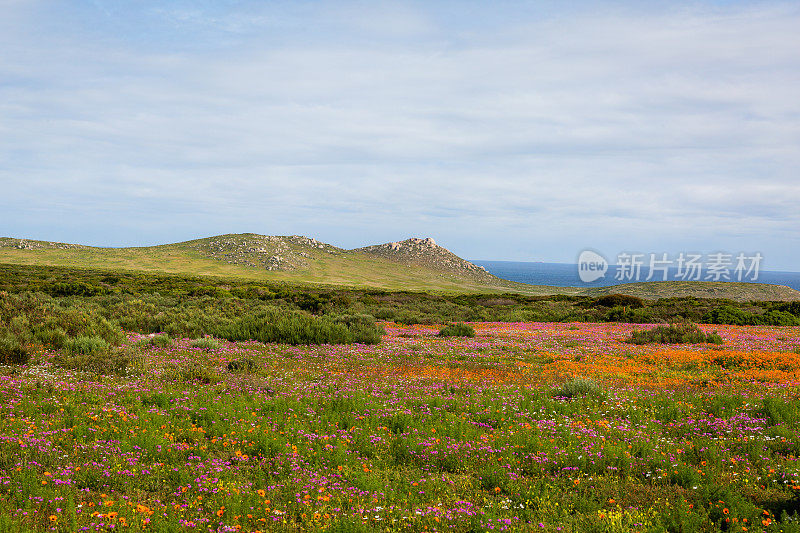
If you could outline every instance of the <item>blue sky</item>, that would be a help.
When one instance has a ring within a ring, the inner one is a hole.
[[[0,0],[0,235],[111,246],[158,244],[223,233],[304,234],[345,248],[429,235],[461,256],[473,259],[571,261],[586,247],[613,257],[619,252],[762,252],[766,269],[800,271],[800,2],[259,2],[237,1],[160,2]]]

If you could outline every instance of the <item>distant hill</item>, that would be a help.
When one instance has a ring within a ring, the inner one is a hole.
[[[248,233],[222,235],[177,243],[145,247],[109,248],[5,237],[0,238],[0,263],[61,266],[110,270],[141,271],[279,281],[402,290],[499,293],[591,295],[623,293],[649,298],[688,296],[742,300],[800,300],[800,292],[784,286],[760,284],[717,282],[649,282],[599,288],[557,287],[524,284],[500,279],[478,266],[459,257],[429,238],[414,238],[348,250],[304,236],[268,236]]]
[[[455,275],[493,284],[498,278],[488,272],[482,267],[476,265],[457,256],[445,248],[440,246],[431,238],[411,238],[401,241],[369,246],[356,249],[355,251],[371,255],[376,257],[410,266],[425,266],[435,270],[451,273]]]
[[[229,234],[177,243],[146,247],[108,248],[14,238],[0,238],[0,262],[16,264],[48,265],[117,270],[132,270],[273,280],[280,281],[370,287],[398,290],[421,290],[475,292],[513,292],[544,294],[538,287],[500,279],[427,239],[412,238],[402,242],[350,250],[343,249],[305,236],[270,236],[254,234]],[[574,292],[567,288],[557,292]]]

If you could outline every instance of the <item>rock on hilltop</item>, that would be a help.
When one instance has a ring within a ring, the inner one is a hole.
[[[352,251],[371,255],[413,266],[423,266],[436,270],[472,278],[483,281],[497,281],[496,277],[488,273],[485,269],[459,257],[445,248],[440,246],[431,238],[410,238],[403,241],[386,243],[359,248]]]
[[[344,250],[309,237],[296,235],[288,236],[269,236],[254,234],[230,234],[188,242],[190,246],[205,256],[232,264],[262,268],[272,271],[289,271],[307,268],[317,253],[338,254]]]
[[[91,248],[88,246],[47,241],[42,241],[27,239],[22,239],[6,237],[0,238],[0,248],[10,248],[20,250],[69,250],[86,249]]]

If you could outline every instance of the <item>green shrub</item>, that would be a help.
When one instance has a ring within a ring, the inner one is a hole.
[[[67,342],[68,337],[65,331],[58,327],[42,326],[34,330],[34,340],[44,345],[57,350],[64,348]]]
[[[651,309],[647,308],[632,308],[621,306],[614,306],[607,312],[603,318],[604,321],[611,322],[645,323],[651,323],[654,321],[655,317]]]
[[[644,301],[640,298],[633,296],[622,294],[613,293],[605,295],[599,297],[590,302],[590,306],[595,307],[599,306],[608,307],[615,307],[640,308],[644,306]]]
[[[358,340],[356,342],[364,344],[378,344],[385,333],[384,329],[376,325],[376,317],[366,314],[358,314],[354,315],[344,315],[333,318],[335,323],[345,325],[348,329],[353,337]]]
[[[173,346],[174,342],[169,335],[165,333],[142,339],[137,342],[138,345],[153,347],[158,348],[167,348]]]
[[[102,287],[92,285],[82,282],[70,282],[68,283],[56,283],[50,286],[48,292],[54,296],[92,296],[106,292],[106,290]]]
[[[110,347],[107,341],[98,336],[81,336],[68,339],[65,344],[65,352],[69,355],[76,355],[80,354],[93,356],[107,354]]]
[[[169,369],[163,376],[164,379],[171,382],[177,381],[186,382],[198,382],[202,384],[214,384],[221,381],[221,376],[213,369],[195,362],[189,362]]]
[[[99,343],[82,342],[81,349],[89,351],[72,351],[66,350],[54,356],[52,361],[54,365],[66,369],[110,375],[125,375],[130,361],[130,356],[122,350],[109,350],[107,344],[103,352]]]
[[[421,324],[424,320],[422,316],[417,313],[415,313],[404,310],[400,312],[395,315],[394,320],[397,324],[406,325],[410,325]]]
[[[223,344],[218,340],[211,337],[204,337],[199,339],[193,340],[190,345],[195,348],[198,348],[207,351],[212,351],[219,350],[223,348]]]
[[[800,317],[800,301],[796,301],[792,302],[789,302],[781,304],[776,309],[779,311],[787,312],[797,317]]]
[[[233,372],[253,372],[257,369],[257,365],[252,359],[246,358],[243,358],[231,361],[227,365],[228,371]]]
[[[473,327],[467,324],[461,323],[455,324],[450,324],[440,329],[438,333],[439,336],[448,337],[452,336],[465,337],[475,337],[475,331]]]
[[[772,310],[754,318],[754,323],[758,325],[783,326],[795,326],[800,325],[800,317],[786,311]]]
[[[4,334],[0,336],[0,364],[5,365],[23,365],[28,363],[30,356],[26,347],[21,344],[15,336]]]
[[[356,343],[375,344],[380,341],[381,331],[373,324],[369,326],[355,320],[348,328],[347,322],[339,322],[329,317],[315,317],[301,312],[280,313],[268,311],[242,317],[214,332],[215,336],[232,341],[255,340],[266,343],[305,344],[349,344]]]
[[[553,392],[553,396],[557,397],[572,398],[589,396],[600,397],[604,396],[604,393],[598,384],[593,379],[577,376],[569,381],[564,383],[561,387]]]
[[[396,315],[396,311],[392,308],[378,308],[374,313],[375,318],[381,320],[393,320]]]
[[[626,342],[639,345],[655,343],[670,344],[691,344],[704,343],[723,344],[722,338],[715,332],[708,334],[704,333],[696,324],[687,323],[667,326],[661,326],[648,330],[634,330]]]

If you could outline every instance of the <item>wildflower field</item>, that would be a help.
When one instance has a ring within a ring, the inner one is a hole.
[[[124,372],[101,374],[58,365],[59,351],[39,349],[24,366],[0,367],[0,532],[54,531],[800,531],[800,327],[700,326],[707,332],[717,331],[724,344],[668,345],[624,342],[639,325],[610,323],[473,323],[474,338],[437,336],[439,326],[387,324],[380,344],[291,346],[283,344],[180,339],[158,342],[132,332],[119,350],[129,361]]]

